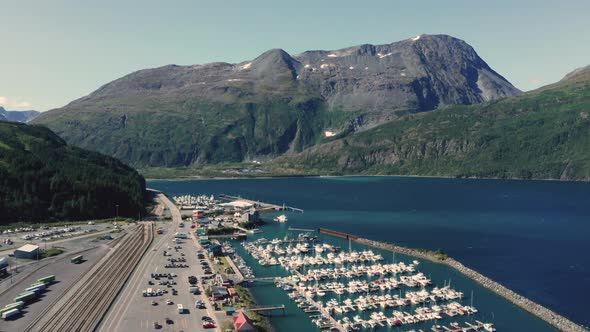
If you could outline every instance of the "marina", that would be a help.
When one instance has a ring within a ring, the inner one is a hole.
[[[438,242],[445,242],[444,249],[456,258],[453,243],[469,238],[465,237],[459,238],[438,229],[434,233],[425,228],[409,233],[405,230],[408,226],[398,221],[393,222],[400,230],[385,225],[384,215],[395,216],[395,212],[379,213],[367,210],[377,208],[377,204],[390,204],[391,198],[381,200],[372,195],[370,200],[352,201],[356,196],[346,188],[371,186],[372,190],[388,190],[391,185],[397,183],[398,178],[349,178],[332,178],[326,179],[311,178],[307,179],[283,179],[199,181],[173,182],[177,189],[170,187],[171,192],[183,193],[183,187],[195,183],[206,193],[219,193],[236,192],[235,197],[248,197],[258,201],[285,201],[306,208],[305,214],[294,214],[288,211],[265,214],[264,218],[269,220],[282,213],[289,219],[289,223],[270,223],[261,228],[262,233],[248,235],[248,243],[264,237],[272,244],[272,240],[291,241],[299,234],[311,233],[319,242],[341,248],[340,252],[324,251],[321,256],[325,258],[329,252],[337,255],[341,252],[355,251],[360,252],[372,250],[375,255],[380,254],[385,260],[371,263],[357,263],[353,265],[396,264],[402,262],[407,266],[419,260],[417,273],[421,273],[433,283],[427,289],[449,287],[465,294],[459,304],[477,308],[477,313],[458,317],[440,321],[420,322],[399,331],[411,329],[426,331],[437,327],[443,331],[456,321],[465,329],[471,328],[465,322],[477,327],[475,320],[491,324],[500,331],[556,331],[552,327],[483,287],[463,273],[444,265],[433,263],[426,259],[398,252],[393,257],[391,250],[370,239],[381,240],[385,238],[395,238],[397,243],[414,243],[411,247],[420,247],[435,250]],[[294,274],[281,265],[278,259],[295,256],[292,254],[272,254],[266,259],[271,261],[269,265],[260,265],[259,260],[247,253],[245,248],[232,242],[236,251],[254,274],[253,285],[250,290],[259,305],[286,303],[286,315],[269,317],[273,326],[283,331],[312,330],[319,327],[312,321],[321,317],[312,317],[306,324],[301,318],[325,314],[323,312],[311,313],[303,312],[288,296],[288,292],[273,286],[270,280],[288,277]],[[325,305],[333,298],[340,303],[349,298],[368,295],[361,293],[350,295],[343,290],[341,295],[331,291],[324,291],[324,296],[316,296],[312,299]],[[320,227],[335,229],[345,234],[357,234],[358,241],[351,237],[352,246],[348,239],[309,231]],[[306,274],[312,270],[321,270],[317,276],[321,278],[321,271],[341,267],[325,265],[317,259],[314,265],[303,266],[300,272]],[[314,287],[331,282],[341,283],[348,287],[350,281],[334,279],[313,280],[309,284]],[[506,273],[517,276],[528,270],[504,264]],[[386,314],[392,316],[394,310],[416,315],[415,309],[410,306],[410,310],[404,307],[388,308]],[[403,284],[401,295],[398,288],[389,292],[391,296],[396,295],[404,297],[406,291],[420,291],[420,288],[409,288]],[[303,194],[310,191],[307,187],[316,183],[323,186],[312,189],[318,192],[318,196],[309,197]],[[362,311],[356,310],[362,320],[370,320],[371,310]],[[366,276],[351,281],[363,281],[367,279],[386,279],[390,276],[376,276],[370,277]],[[400,179],[405,183],[431,182],[434,180],[410,179]],[[418,208],[402,198],[403,208]],[[480,269],[485,270],[489,267],[500,267],[497,262],[482,267],[476,264]],[[343,322],[343,318],[353,319],[355,315],[339,317],[334,311],[335,318]],[[286,250],[289,242],[279,244],[280,250]],[[389,327],[385,324],[380,328],[398,330],[400,327]],[[511,245],[506,240],[491,244]],[[419,241],[433,242],[428,247]],[[300,256],[316,256],[311,248],[311,253]],[[440,182],[459,182],[448,180],[436,179]],[[570,305],[562,308],[569,310],[575,307]],[[330,210],[342,206],[342,211]],[[289,190],[278,189],[288,185]],[[293,248],[300,242],[291,242]],[[485,256],[477,255],[487,263]],[[455,301],[439,302],[444,305]],[[411,221],[413,216],[404,214]],[[338,198],[338,203],[330,197]],[[275,258],[277,262],[272,262],[271,258]],[[332,188],[339,188],[337,193]],[[536,279],[529,279],[533,284]],[[331,196],[326,196],[329,190]],[[449,225],[456,225],[449,221]]]
[[[460,304],[464,297],[463,293],[445,285],[441,287],[432,287],[432,281],[422,273],[417,271],[420,262],[414,261],[406,263],[402,261],[384,265],[384,256],[369,250],[343,252],[338,246],[317,241],[317,237],[307,234],[307,242],[289,242],[287,235],[284,241],[276,238],[271,240],[263,238],[242,243],[243,249],[263,267],[280,266],[291,275],[284,277],[276,277],[275,282],[277,287],[288,293],[288,297],[306,314],[316,314],[311,321],[320,329],[333,329],[341,331],[352,331],[390,327],[410,326],[465,316],[477,315],[478,310],[471,305]],[[477,331],[485,325],[489,331],[495,331],[492,323],[478,323],[474,321],[464,321],[466,327]],[[430,327],[435,330],[441,325],[435,324]]]

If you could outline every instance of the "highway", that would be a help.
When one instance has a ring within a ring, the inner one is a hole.
[[[191,228],[180,228],[179,225],[182,221],[180,212],[174,204],[163,194],[157,194],[156,200],[165,205],[172,215],[172,222],[157,223],[156,227],[161,227],[165,230],[163,235],[156,235],[152,245],[148,250],[119,296],[110,309],[98,330],[107,332],[116,331],[136,331],[155,330],[154,321],[162,325],[162,331],[221,331],[219,322],[211,305],[207,301],[203,287],[201,287],[202,295],[194,295],[188,292],[189,285],[188,280],[189,275],[198,276],[200,281],[203,271],[197,259],[197,250],[201,249],[194,239],[186,239],[179,245],[183,248],[177,252],[173,249],[168,250],[168,246],[174,248],[177,244],[173,243],[174,233],[178,231],[190,232]],[[158,285],[156,280],[150,278],[150,273],[174,273],[179,276],[173,279],[178,283],[174,286],[178,291],[178,295],[171,295],[171,288]],[[164,249],[170,252],[174,258],[180,257],[180,252],[184,253],[189,268],[164,268],[167,257],[163,256]],[[156,289],[167,289],[170,293],[154,297],[142,297],[142,291],[150,287]],[[217,324],[217,329],[204,329],[200,318],[205,315],[214,318]],[[207,310],[202,310],[194,308],[194,302],[200,299],[207,302]],[[186,309],[184,314],[179,314],[176,305],[181,303]],[[171,318],[174,324],[165,324],[165,318]],[[170,305],[165,304],[167,299],[173,300],[174,304]],[[149,280],[156,282],[152,287],[147,284]],[[152,299],[157,305],[151,306]]]

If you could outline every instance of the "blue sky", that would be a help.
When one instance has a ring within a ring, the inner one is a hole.
[[[136,70],[174,63],[184,65],[217,61],[236,62],[251,59],[270,48],[282,48],[293,55],[309,49],[334,49],[365,43],[388,43],[422,34],[449,34],[470,43],[488,64],[522,90],[528,90],[559,80],[568,72],[578,67],[590,64],[590,25],[588,21],[590,0],[550,1],[507,1],[503,0],[489,1],[418,0],[358,1],[305,0],[293,1],[239,0],[193,1],[110,1],[21,0],[3,2],[0,8],[0,40],[2,44],[0,67],[0,104],[9,109],[35,109],[43,111],[60,106],[89,93],[108,82]]]

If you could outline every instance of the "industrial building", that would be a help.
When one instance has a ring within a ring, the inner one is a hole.
[[[39,249],[40,251],[39,246],[31,244],[26,244],[21,247],[17,249],[14,251],[14,255],[16,258],[29,259],[36,259],[38,258],[40,254]]]
[[[258,211],[254,208],[250,208],[250,209],[246,211],[242,214],[240,218],[240,222],[256,222],[260,221],[260,216],[259,211]]]

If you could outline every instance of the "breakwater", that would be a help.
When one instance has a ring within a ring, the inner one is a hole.
[[[355,242],[376,248],[387,250],[415,257],[425,259],[437,263],[446,265],[451,267],[483,286],[497,294],[505,298],[517,306],[543,320],[560,330],[566,332],[588,332],[588,329],[521,295],[511,290],[497,282],[483,275],[476,271],[465,266],[461,262],[449,257],[441,258],[440,254],[435,252],[404,247],[389,243],[371,240],[362,238],[355,235],[345,233],[319,227],[318,232],[325,234],[351,240]]]

